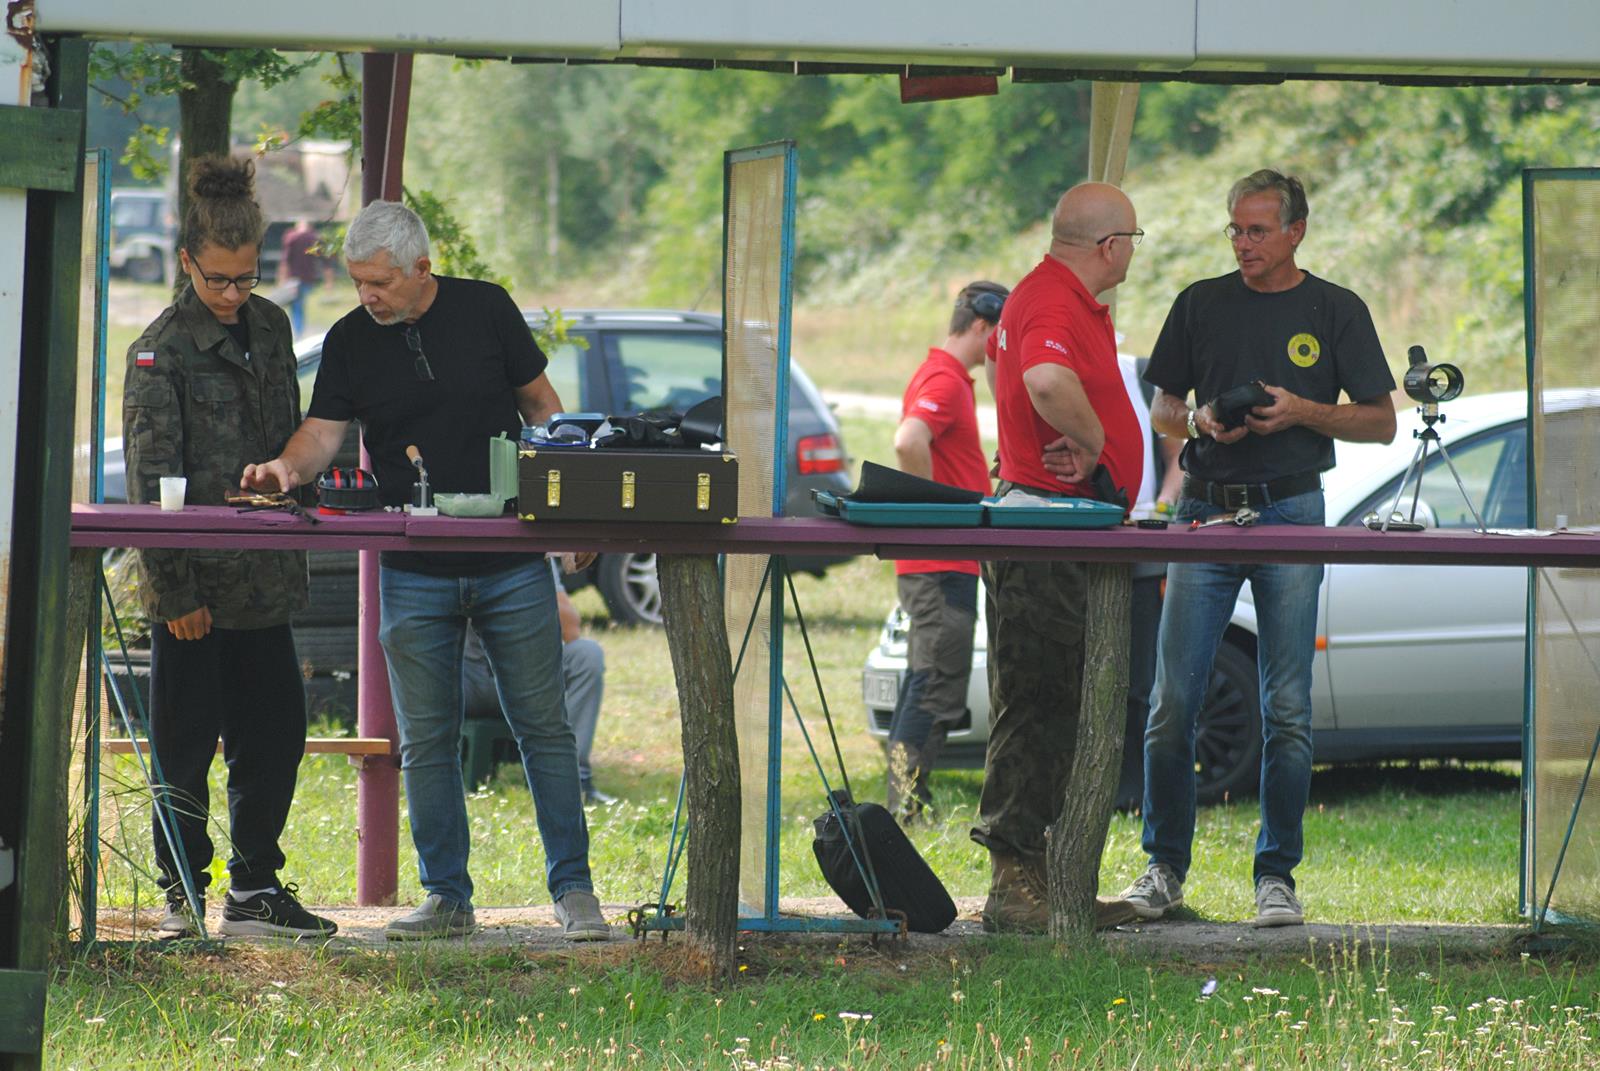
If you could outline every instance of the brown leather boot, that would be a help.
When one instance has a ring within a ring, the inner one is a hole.
[[[992,853],[993,876],[989,896],[983,911],[982,919],[984,932],[1043,933],[1049,929],[1048,875],[1043,860],[1024,860],[1019,857]],[[1094,924],[1096,930],[1112,928],[1135,920],[1137,916],[1132,904],[1119,898],[1096,897]]]
[[[991,933],[1042,933],[1048,931],[1049,913],[1046,887],[1037,880],[1043,874],[1041,865],[1030,865],[1017,856],[991,852],[992,875],[990,892],[982,914],[982,930]]]

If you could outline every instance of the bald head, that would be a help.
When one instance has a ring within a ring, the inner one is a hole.
[[[1085,182],[1071,188],[1060,197],[1052,217],[1052,242],[1078,246],[1092,246],[1105,234],[1134,229],[1135,213],[1132,203],[1120,189],[1107,183]]]
[[[1137,217],[1132,201],[1118,188],[1107,183],[1087,182],[1073,187],[1060,197],[1052,218],[1050,255],[1070,268],[1093,294],[1100,294],[1124,281],[1133,252]]]

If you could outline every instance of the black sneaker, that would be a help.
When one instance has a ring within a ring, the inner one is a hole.
[[[243,901],[237,901],[230,895],[226,897],[219,933],[226,936],[266,936],[327,938],[337,933],[337,926],[333,921],[313,915],[303,908],[296,897],[297,887],[291,884],[268,892],[259,893]]]

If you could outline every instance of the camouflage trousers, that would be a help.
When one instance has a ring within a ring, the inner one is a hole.
[[[1041,861],[1045,851],[1045,831],[1058,817],[1073,759],[1078,729],[1085,650],[1084,610],[1087,591],[1086,568],[1080,561],[996,561],[983,564],[987,619],[990,698],[989,735],[978,825],[971,830],[971,838],[995,852]]]

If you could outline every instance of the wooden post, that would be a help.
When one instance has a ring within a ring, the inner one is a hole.
[[[378,199],[401,200],[403,160],[413,57],[371,52],[363,58],[362,142],[363,146],[362,205]],[[357,903],[363,906],[386,906],[396,903],[398,883],[398,808],[400,773],[395,756],[362,756],[359,761],[357,796]],[[384,656],[378,636],[379,612],[378,553],[362,550],[358,555],[358,732],[365,737],[385,737],[394,742],[393,751],[398,756],[398,735]],[[360,464],[370,468],[364,445]]]
[[[1140,87],[1138,83],[1121,83],[1097,81],[1092,84],[1088,180],[1122,186]],[[1098,299],[1110,308],[1115,316],[1116,294],[1114,288],[1099,295]]]
[[[1122,756],[1128,686],[1131,565],[1117,563],[1094,563],[1087,565],[1086,648],[1077,741],[1066,795],[1059,818],[1049,831],[1047,857],[1049,877],[1050,935],[1058,941],[1083,938],[1092,933],[1100,863],[1111,815]]]
[[[687,851],[686,934],[698,967],[712,980],[730,979],[735,971],[739,880],[741,779],[734,716],[733,675],[723,610],[723,594],[715,556],[661,555],[657,557],[664,620],[679,696],[689,830]]]

